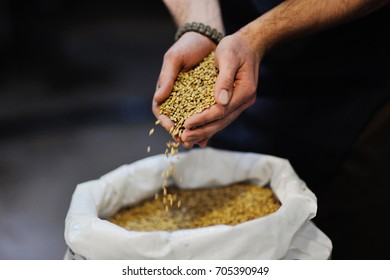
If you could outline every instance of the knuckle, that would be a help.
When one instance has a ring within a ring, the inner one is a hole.
[[[249,86],[248,84],[248,88],[247,90],[250,95],[255,95],[255,94],[257,90],[257,86],[253,83],[252,82]]]
[[[172,51],[168,51],[164,54],[163,59],[165,61],[171,61],[175,56],[174,52]]]
[[[249,98],[248,107],[254,105],[256,101],[256,95],[254,96],[250,99]]]
[[[217,106],[218,108],[218,119],[222,119],[226,117],[227,115],[227,109],[225,107],[221,106]]]

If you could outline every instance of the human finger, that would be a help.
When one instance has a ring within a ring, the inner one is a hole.
[[[241,113],[251,105],[253,101],[251,101],[246,103],[242,104],[234,110],[229,113],[225,118],[218,119],[212,122],[208,122],[208,123],[202,126],[196,127],[192,129],[185,129],[181,136],[181,140],[189,145],[193,145],[197,144],[201,145],[204,139],[210,139],[214,134],[223,129],[236,119]]]
[[[163,62],[157,83],[155,92],[153,100],[159,104],[165,100],[170,94],[172,90],[175,81],[178,75],[181,70],[181,61],[175,56],[173,52],[167,52],[164,56]]]
[[[219,71],[216,81],[214,89],[214,95],[217,102],[219,104],[226,106],[229,102],[232,96],[234,87],[235,77],[240,65],[239,64],[236,57],[232,51],[228,50],[220,51],[220,49],[217,49],[215,57],[215,64]]]

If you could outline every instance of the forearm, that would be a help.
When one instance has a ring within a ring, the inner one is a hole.
[[[224,32],[224,29],[221,14],[220,8],[218,0],[163,0],[163,1],[170,12],[177,26],[181,26],[189,22],[197,22],[202,23],[216,29],[221,32]]]
[[[389,0],[286,0],[276,7],[242,28],[239,33],[244,36],[251,47],[261,52],[263,52],[275,45],[284,41],[322,30],[337,25],[362,17],[387,4]]]

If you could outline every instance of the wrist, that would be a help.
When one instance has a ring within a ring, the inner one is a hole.
[[[192,23],[187,23],[180,27],[178,29],[175,35],[175,41],[176,41],[186,33],[189,32],[195,32],[200,34],[212,41],[216,46],[224,36],[224,34],[216,29],[217,28],[212,28],[211,26],[196,22],[190,22]]]

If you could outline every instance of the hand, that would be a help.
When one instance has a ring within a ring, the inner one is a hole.
[[[256,92],[258,80],[259,65],[263,53],[253,46],[246,35],[238,32],[222,39],[215,51],[215,57],[216,65],[219,69],[219,74],[217,78],[214,93],[217,103],[208,109],[187,119],[184,124],[185,129],[181,137],[181,140],[186,148],[191,148],[196,144],[202,147],[206,146],[209,140],[213,135],[227,126],[237,118],[244,110],[253,105],[256,99]]]
[[[168,131],[174,126],[172,121],[166,115],[160,115],[160,105],[169,96],[172,91],[174,83],[178,75],[182,71],[187,71],[193,68],[201,62],[209,53],[215,49],[216,45],[206,37],[200,34],[193,32],[187,32],[165,53],[162,66],[158,80],[156,91],[154,95],[152,109],[155,116],[161,121],[161,125]],[[176,142],[181,142],[181,138],[175,137]]]

